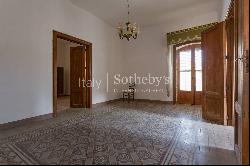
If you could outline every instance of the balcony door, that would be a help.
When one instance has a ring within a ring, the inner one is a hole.
[[[201,105],[202,103],[202,62],[201,45],[199,44],[190,44],[192,45],[188,45],[177,48],[176,54],[177,76],[177,102],[180,104],[184,104]]]

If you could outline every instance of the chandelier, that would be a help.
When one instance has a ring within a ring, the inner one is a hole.
[[[125,37],[129,42],[131,38],[137,39],[139,32],[139,28],[137,24],[135,23],[132,24],[130,21],[130,7],[129,0],[127,0],[128,8],[128,20],[125,24],[125,26],[121,23],[120,22],[118,28],[117,26],[118,32],[120,39],[124,39]]]

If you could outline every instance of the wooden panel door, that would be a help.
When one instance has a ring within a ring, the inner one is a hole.
[[[226,33],[227,45],[226,64],[226,92],[227,98],[226,96],[227,102],[227,119],[228,117],[227,124],[233,126],[234,124],[234,108],[233,110],[234,104],[234,81],[234,75],[235,67],[234,69],[235,58],[235,54],[234,50],[235,42],[234,37],[235,39],[234,26],[234,8],[231,8],[229,12],[229,15],[227,20],[226,21]]]
[[[249,164],[249,0],[243,0],[243,55],[241,61],[241,62],[243,65],[243,88],[242,107],[243,116],[242,127],[243,127],[242,132],[243,130],[242,137],[243,146],[242,153],[242,164],[250,165]]]
[[[235,22],[236,22],[235,26],[236,32],[236,64],[235,95],[235,147],[237,156],[241,164],[249,165],[249,0],[240,0],[235,2],[235,10],[236,18]]]
[[[64,95],[64,68],[62,67],[57,67],[57,95],[59,96],[60,95]]]
[[[215,122],[219,124],[226,124],[226,105],[225,76],[225,57],[224,59],[225,51],[225,47],[224,40],[225,34],[224,27],[224,23],[219,23],[214,27],[202,33],[202,50],[203,56],[202,54],[203,60],[203,87],[204,91],[203,106],[203,118],[209,121]]]
[[[72,108],[82,108],[86,106],[86,96],[83,94],[87,93],[84,91],[83,79],[86,80],[85,77],[85,48],[84,46],[81,46],[77,47],[72,47],[70,50],[70,104]]]

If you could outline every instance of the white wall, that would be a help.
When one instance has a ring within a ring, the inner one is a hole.
[[[98,18],[87,12],[73,5],[67,0],[0,0],[0,103],[0,124],[8,122],[50,113],[52,113],[52,29],[89,41],[93,43],[93,75],[94,79],[101,80],[103,84],[100,89],[93,89],[93,103],[103,102],[121,97],[119,93],[112,93],[112,76],[117,73],[128,75],[135,72],[140,75],[144,75],[148,73],[161,76],[166,74],[167,67],[167,54],[166,33],[169,32],[212,22],[220,20],[221,16],[217,15],[219,10],[212,12],[203,12],[209,6],[191,9],[198,12],[195,16],[188,15],[188,11],[182,11],[186,18],[180,18],[170,19],[167,23],[142,29],[142,32],[137,40],[130,42],[125,41],[121,42],[118,38],[115,30]],[[172,101],[172,94],[169,98],[166,93],[151,93],[150,95],[145,93],[138,93],[135,98],[169,101]],[[110,77],[109,92],[107,93],[106,81],[107,77],[107,71]],[[162,84],[161,89],[166,87]]]
[[[58,39],[57,42],[58,43],[57,48],[57,67],[63,67],[64,69],[64,88],[63,95],[70,95],[70,48],[72,47],[76,47],[81,45],[77,44],[67,41],[60,39]]]
[[[224,21],[227,15],[228,10],[231,2],[231,0],[222,0],[222,2],[220,10],[220,20],[223,21]]]
[[[168,65],[167,44],[166,33],[191,27],[205,24],[218,21],[219,19],[218,15],[218,11],[214,11],[203,14],[197,14],[195,16],[186,15],[187,17],[175,19],[164,24],[143,28],[141,33],[138,39],[130,42],[123,41],[126,48],[125,57],[126,68],[125,70],[127,75],[131,75],[133,73],[138,73],[138,75],[145,76],[149,73],[155,76],[169,76],[171,79],[171,84],[174,77],[172,75],[168,75],[167,70],[172,70],[172,65]],[[166,86],[164,83],[156,89],[164,89],[164,92],[152,93],[145,93],[140,91],[136,94],[135,98],[140,99],[145,99],[167,101],[173,101],[173,92],[172,84],[170,89],[170,96],[167,95]],[[137,89],[155,89],[155,87],[151,85],[137,85]],[[197,13],[200,11],[197,8]]]
[[[45,114],[52,113],[52,29],[86,40],[93,43],[93,78],[100,79],[104,82],[106,81],[106,73],[121,72],[123,67],[122,45],[117,37],[114,29],[96,17],[74,6],[67,0],[0,0],[0,92],[0,124],[8,122],[36,116]],[[93,89],[93,103],[97,103],[113,99],[118,98],[118,94],[110,92],[106,94],[106,86],[104,83],[100,90]]]

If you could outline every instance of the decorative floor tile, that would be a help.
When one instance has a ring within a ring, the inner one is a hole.
[[[62,165],[67,164],[76,164],[115,165],[117,164],[122,165],[173,164],[190,164],[199,163],[200,156],[196,157],[203,152],[196,150],[204,146],[214,146],[221,149],[232,149],[233,143],[233,130],[228,127],[210,124],[202,121],[201,110],[201,106],[176,105],[172,105],[150,102],[133,102],[129,104],[118,101],[104,106],[91,109],[86,109],[82,110],[70,119],[44,126],[30,131],[19,133],[13,136],[8,137],[0,141],[0,164],[58,164]],[[222,142],[222,138],[226,138],[226,141]]]

